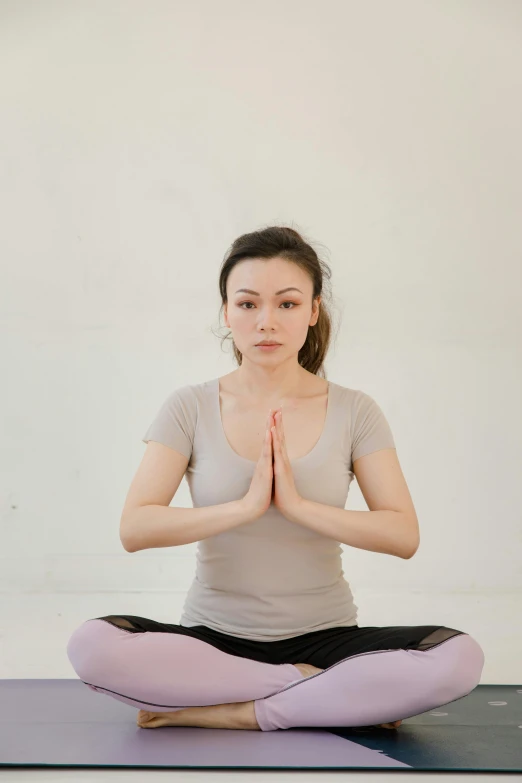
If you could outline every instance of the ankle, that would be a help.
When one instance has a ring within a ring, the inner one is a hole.
[[[235,719],[239,728],[250,730],[261,730],[257,720],[255,712],[254,701],[250,701],[233,705],[239,708],[235,716]]]

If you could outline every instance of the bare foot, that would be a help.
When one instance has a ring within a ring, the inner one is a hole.
[[[395,730],[402,724],[402,719],[397,721],[388,723],[378,724],[371,726],[361,726],[353,727],[354,730],[363,732],[366,731],[370,731],[377,728],[383,728],[388,729]]]
[[[173,712],[152,712],[144,710],[139,710],[137,718],[137,725],[142,728],[156,728],[168,726],[183,727],[218,728],[256,730],[260,730],[255,716],[254,701],[236,703],[229,703],[204,707],[191,707]]]

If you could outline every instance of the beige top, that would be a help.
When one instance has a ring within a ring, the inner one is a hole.
[[[357,625],[357,608],[342,568],[341,543],[286,519],[272,503],[262,517],[198,542],[196,572],[184,603],[180,624],[187,627],[201,625],[238,637],[259,641],[276,641],[337,626]],[[221,504],[243,498],[248,491],[256,463],[237,454],[228,443],[222,424],[219,400],[219,378],[177,388],[166,399],[142,439],[160,442],[184,454],[189,460],[186,477],[194,507]],[[325,424],[321,436],[309,453],[291,462],[297,490],[302,497],[319,503],[345,508],[349,486],[354,476],[352,463],[355,459],[380,449],[395,448],[392,432],[380,407],[368,394],[329,381]]]

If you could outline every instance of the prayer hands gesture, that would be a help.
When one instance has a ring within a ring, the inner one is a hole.
[[[280,511],[284,515],[290,516],[302,500],[295,486],[293,473],[287,453],[282,420],[282,412],[279,407],[273,413],[271,408],[267,418],[267,427],[261,453],[255,468],[250,487],[243,500],[249,511],[257,518],[263,515],[272,502]]]

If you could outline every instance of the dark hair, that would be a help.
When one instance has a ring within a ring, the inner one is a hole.
[[[270,226],[263,229],[242,235],[236,239],[228,250],[220,270],[219,279],[219,289],[222,300],[222,310],[227,301],[226,285],[230,272],[236,264],[243,260],[253,258],[269,259],[280,257],[297,265],[307,272],[313,283],[312,299],[321,295],[318,320],[315,325],[309,327],[306,339],[298,354],[298,361],[301,366],[312,373],[325,378],[324,362],[332,338],[332,317],[325,302],[324,289],[331,278],[331,271],[327,264],[319,258],[312,246],[295,230],[286,226]],[[234,358],[239,366],[242,362],[242,354],[238,349],[229,333],[221,341],[232,339]]]

